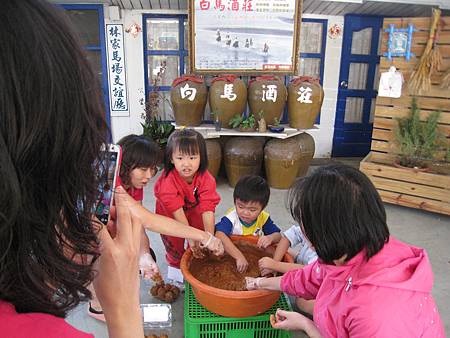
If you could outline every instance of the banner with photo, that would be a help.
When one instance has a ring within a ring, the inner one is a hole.
[[[301,18],[301,0],[195,0],[190,2],[190,60],[193,73],[223,73],[227,72],[252,73],[273,73],[292,74],[296,72],[298,56],[298,41]]]

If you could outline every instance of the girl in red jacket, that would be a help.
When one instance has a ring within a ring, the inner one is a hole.
[[[162,215],[170,217],[186,225],[214,234],[215,219],[214,214],[215,209],[221,198],[216,191],[216,183],[214,178],[207,170],[208,161],[205,141],[200,133],[190,129],[182,129],[174,132],[169,138],[164,158],[164,170],[155,185],[154,190],[156,199],[156,213]],[[181,258],[185,250],[185,242],[183,238],[161,235],[166,251],[166,258],[170,267],[179,268]],[[200,254],[198,242],[188,241],[195,255]]]

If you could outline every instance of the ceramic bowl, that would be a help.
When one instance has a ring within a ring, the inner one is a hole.
[[[271,124],[268,128],[271,132],[278,133],[280,133],[284,131],[284,127],[280,126],[271,126]]]

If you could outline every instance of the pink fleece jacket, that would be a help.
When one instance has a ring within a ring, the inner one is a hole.
[[[287,272],[281,280],[281,289],[288,294],[309,299],[316,299],[314,310],[314,322],[324,337],[365,337],[391,337],[427,337],[432,338],[445,337],[443,326],[434,300],[431,295],[433,276],[426,250],[408,245],[390,237],[389,242],[385,244],[382,250],[367,261],[364,250],[342,266],[324,264],[319,260],[301,269]]]

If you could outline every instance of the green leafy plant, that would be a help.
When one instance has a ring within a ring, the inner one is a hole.
[[[143,135],[149,137],[157,143],[158,143],[161,148],[163,148],[166,146],[168,139],[170,135],[175,129],[175,128],[171,123],[163,121],[155,116],[149,121],[145,123],[141,123],[143,130]]]
[[[162,121],[158,114],[160,105],[165,100],[160,91],[160,83],[167,66],[166,61],[162,61],[160,64],[159,70],[152,81],[152,89],[148,96],[147,102],[145,104],[144,112],[141,116],[145,122],[141,123],[143,130],[143,135],[147,136],[159,144],[162,149],[166,146],[168,138],[175,128],[170,122]]]
[[[240,125],[244,117],[239,114],[235,114],[229,121],[229,126],[233,128],[238,128]]]
[[[245,117],[238,114],[237,114],[231,118],[229,122],[229,126],[233,128],[248,129],[255,129],[256,124],[256,120],[253,114],[249,114],[249,116]]]
[[[400,165],[413,168],[421,168],[426,167],[424,161],[433,159],[436,153],[444,149],[444,138],[438,130],[438,122],[440,115],[440,111],[435,111],[430,114],[424,122],[420,121],[420,111],[415,98],[413,98],[409,116],[401,118],[397,118],[398,125],[395,131],[396,141],[400,148],[399,163]]]
[[[274,121],[272,125],[273,126],[278,127],[280,124],[280,119],[276,117],[274,117]]]

